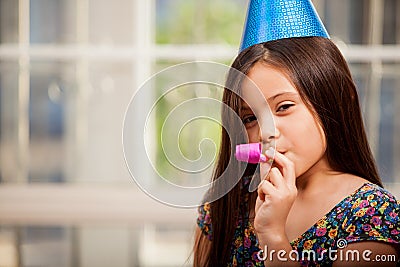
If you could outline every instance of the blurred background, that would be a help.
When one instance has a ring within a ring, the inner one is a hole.
[[[140,85],[153,74],[169,66],[187,61],[206,60],[230,64],[238,51],[247,5],[247,0],[9,0],[0,0],[0,267],[23,266],[95,267],[108,266],[191,266],[190,254],[196,220],[196,210],[169,207],[154,200],[141,191],[130,176],[124,161],[122,142],[123,118],[131,97]],[[395,118],[395,114],[400,114],[400,0],[313,0],[315,5],[332,38],[342,51],[348,61],[357,84],[370,141],[384,183],[396,196],[400,198],[400,139],[400,120]],[[156,125],[160,125],[165,117],[163,110],[169,110],[175,105],[174,98],[164,100],[157,110]],[[181,140],[183,149],[201,132],[193,131]],[[158,154],[157,167],[162,170],[165,164],[160,146],[154,145]],[[218,128],[210,126],[209,134],[218,139]],[[143,135],[143,131],[137,131],[138,138]],[[149,92],[149,100],[154,96],[154,92]],[[190,90],[182,97],[190,97]],[[158,137],[153,142],[159,144]]]

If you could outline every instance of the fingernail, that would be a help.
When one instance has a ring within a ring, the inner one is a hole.
[[[263,154],[260,154],[260,162],[267,162],[268,161],[267,157]]]
[[[275,153],[273,149],[274,148],[270,148],[266,150],[265,155],[269,158],[273,158]]]

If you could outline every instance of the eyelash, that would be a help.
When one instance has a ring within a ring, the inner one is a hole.
[[[245,125],[247,125],[255,121],[257,121],[257,117],[255,115],[251,115],[243,118],[242,121]],[[276,112],[283,113],[281,112],[285,112],[291,107],[295,105],[290,103],[288,103],[279,106]]]
[[[242,119],[242,121],[244,124],[248,124],[254,122],[252,121],[257,121],[257,119],[255,115],[250,115],[252,116],[248,116]],[[250,119],[251,119],[251,121],[247,121]]]
[[[288,104],[284,104],[280,106],[279,106],[276,112],[285,112],[291,107],[295,105],[293,104],[292,104],[286,103]],[[281,109],[284,108],[283,110]]]

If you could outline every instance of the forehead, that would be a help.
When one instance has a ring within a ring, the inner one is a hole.
[[[261,63],[256,63],[249,72],[247,76],[248,78],[243,81],[241,90],[244,101],[243,104],[244,107],[248,106],[245,102],[249,103],[253,108],[253,105],[259,105],[263,102],[270,102],[275,100],[280,97],[295,96],[299,95],[292,82],[290,80],[286,73],[276,68],[271,67]],[[261,96],[264,99],[260,99]]]

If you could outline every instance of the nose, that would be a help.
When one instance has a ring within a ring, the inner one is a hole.
[[[275,141],[276,141],[277,137],[278,139],[280,135],[280,131],[276,128],[268,130],[269,129],[264,130],[260,128],[259,133],[259,141],[265,143],[271,143]]]
[[[274,142],[280,135],[280,133],[276,126],[275,119],[272,114],[267,110],[269,109],[264,109],[262,115],[258,116],[259,120],[258,119],[259,125],[259,141],[266,144],[270,144]]]

